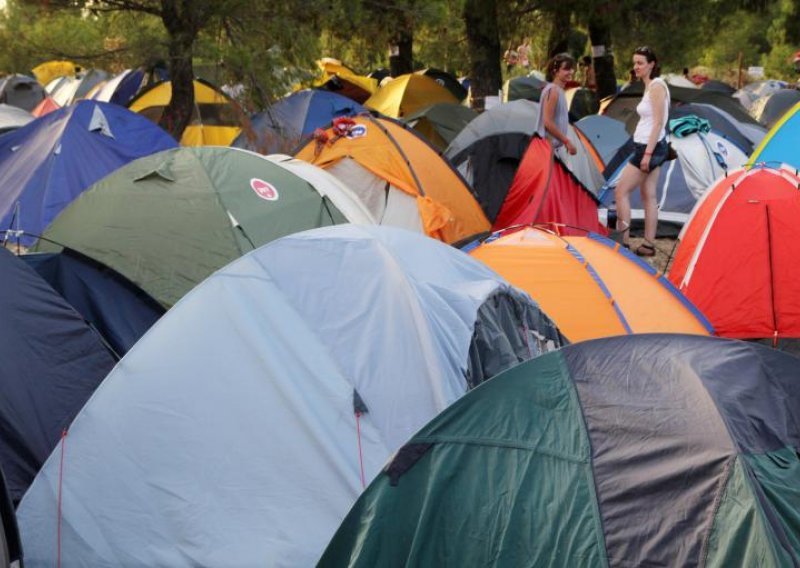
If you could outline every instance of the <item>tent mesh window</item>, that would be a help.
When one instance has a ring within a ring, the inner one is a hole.
[[[503,291],[490,295],[478,310],[472,338],[469,349],[468,366],[465,376],[469,388],[473,388],[512,366],[563,346],[568,343],[551,320],[542,312],[516,295]]]

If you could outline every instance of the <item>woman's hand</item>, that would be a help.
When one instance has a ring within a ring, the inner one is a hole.
[[[650,170],[649,164],[651,156],[649,154],[645,154],[642,159],[640,163],[640,168],[643,172],[648,173]]]
[[[566,140],[565,145],[565,146],[567,150],[570,155],[574,155],[577,153],[577,149],[573,143],[569,140]]]

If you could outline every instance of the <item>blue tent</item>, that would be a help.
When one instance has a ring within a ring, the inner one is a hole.
[[[752,165],[763,162],[774,165],[785,163],[794,168],[800,167],[800,158],[797,151],[798,141],[800,137],[800,102],[784,113],[781,119],[777,121],[750,157],[747,165]]]
[[[258,152],[264,154],[291,153],[297,148],[304,137],[310,134],[317,128],[327,127],[334,118],[351,115],[366,111],[362,106],[347,97],[325,90],[304,90],[292,94],[278,101],[266,110],[251,117],[252,131],[248,133],[246,129],[233,141],[232,146]]]
[[[3,292],[0,296],[0,433],[0,464],[5,472],[10,493],[15,501],[19,500],[47,457],[57,444],[64,430],[115,363],[114,358],[97,333],[37,274],[5,249],[0,248],[0,279],[3,283]]]
[[[142,116],[116,105],[91,101],[80,101],[75,105],[52,112],[5,136],[0,139],[0,230],[10,229],[24,231],[21,242],[28,247],[51,221],[84,190],[111,172],[133,160],[156,152],[176,147],[176,142],[163,130]]]
[[[602,115],[592,114],[582,118],[573,125],[579,130],[593,147],[602,160],[604,165],[608,165],[617,152],[631,137],[626,130],[624,122]]]
[[[165,309],[154,299],[117,272],[98,262],[70,249],[64,249],[59,253],[41,253],[27,254],[19,257],[26,262],[86,320],[98,331],[119,357],[123,356],[138,340],[164,313]]]

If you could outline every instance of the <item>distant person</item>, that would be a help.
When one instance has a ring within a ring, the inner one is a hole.
[[[577,154],[577,149],[567,136],[569,124],[567,99],[564,90],[565,85],[571,81],[575,68],[575,61],[568,53],[562,53],[553,57],[547,67],[546,78],[548,82],[540,94],[540,110],[536,133],[550,142],[556,152],[563,158],[564,149],[571,155]]]
[[[684,67],[683,70],[683,75],[686,79],[691,81],[691,78],[689,74],[689,69],[688,67]]]
[[[597,90],[595,71],[593,65],[592,57],[586,54],[581,61],[581,66],[583,74],[583,87],[593,90]]]
[[[640,189],[645,215],[645,234],[644,241],[635,251],[637,255],[651,257],[657,252],[654,244],[658,219],[658,208],[656,198],[656,192],[660,166],[668,157],[668,148],[666,137],[666,129],[670,100],[668,88],[664,80],[660,78],[660,68],[655,52],[648,47],[638,47],[633,54],[633,70],[637,78],[644,82],[644,91],[642,99],[636,108],[640,118],[633,136],[634,146],[634,154],[624,169],[615,191],[617,220],[616,229],[622,236],[623,245],[629,247],[629,232],[631,220],[630,195],[637,185]]]
[[[517,51],[512,49],[509,47],[504,54],[503,58],[506,65],[506,70],[509,75],[517,64],[519,59]]]
[[[529,68],[530,64],[529,60],[530,54],[530,43],[531,39],[529,37],[525,37],[522,44],[517,47],[518,61],[519,66],[525,69]]]

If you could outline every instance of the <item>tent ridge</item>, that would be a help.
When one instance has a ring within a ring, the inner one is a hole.
[[[488,446],[500,448],[521,450],[528,451],[534,454],[551,457],[578,464],[588,464],[591,459],[578,457],[565,453],[542,449],[538,443],[527,443],[517,440],[498,440],[493,438],[453,436],[449,436],[439,434],[431,436],[415,436],[408,444],[455,444],[475,446]]]

